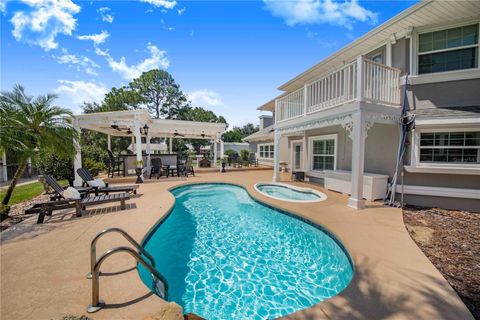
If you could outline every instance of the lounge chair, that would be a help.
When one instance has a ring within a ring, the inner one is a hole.
[[[88,186],[93,190],[96,196],[98,197],[99,193],[104,193],[108,195],[109,193],[118,192],[131,192],[135,195],[137,193],[138,185],[117,186],[111,187],[108,186],[108,183],[106,183],[106,187],[101,188],[89,186],[88,182],[89,181],[91,181],[95,179],[93,176],[87,169],[83,168],[78,168],[77,172],[84,182],[84,185]]]
[[[125,201],[131,198],[128,193],[119,193],[111,195],[102,195],[89,197],[89,195],[79,199],[66,199],[63,195],[64,188],[52,177],[47,175],[44,178],[47,183],[55,192],[59,200],[50,201],[36,204],[29,209],[25,210],[25,214],[32,214],[39,213],[37,223],[43,223],[45,215],[51,215],[53,211],[66,209],[69,208],[75,208],[77,217],[82,217],[82,210],[85,210],[89,206],[99,205],[100,204],[114,202],[120,202],[121,206],[121,210],[125,210]]]

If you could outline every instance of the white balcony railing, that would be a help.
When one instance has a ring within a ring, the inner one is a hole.
[[[276,121],[279,122],[307,115],[355,101],[362,101],[379,104],[396,106],[400,105],[400,70],[370,61],[360,57],[355,61],[344,66],[340,69],[332,72],[312,82],[307,84],[302,88],[276,100]]]
[[[304,89],[302,88],[295,91],[277,100],[276,105],[276,120],[285,119],[290,119],[304,115]]]

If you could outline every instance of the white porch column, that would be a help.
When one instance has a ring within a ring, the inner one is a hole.
[[[6,157],[6,153],[5,149],[2,153],[2,181],[0,182],[6,182],[8,180],[7,175],[7,166]]]
[[[214,155],[213,166],[216,167],[217,165],[218,152],[217,151],[217,139],[219,138],[215,137],[214,140]]]
[[[169,137],[169,152],[171,155],[173,151],[172,144],[173,137]]]
[[[364,167],[365,147],[366,133],[365,114],[360,110],[352,115],[353,124],[351,133],[352,141],[352,162],[351,185],[351,195],[348,201],[348,206],[357,209],[361,209],[365,206],[363,198],[363,181]]]
[[[147,162],[146,166],[147,170],[147,173],[149,173],[151,168],[151,155],[150,157],[151,149],[150,141],[151,139],[151,135],[150,130],[147,134],[146,139],[146,146]]]
[[[139,121],[135,121],[134,133],[135,139],[135,147],[136,159],[137,161],[141,161],[142,159],[142,151],[141,138],[140,125]]]
[[[278,182],[280,180],[279,169],[279,153],[280,141],[281,135],[276,133],[274,135],[274,173],[272,181],[274,182]]]
[[[303,139],[302,165],[302,169],[306,172],[309,170],[308,165],[309,161],[308,156],[307,134],[305,130],[302,141]],[[305,179],[307,179],[306,174],[305,175]]]
[[[224,146],[224,142],[221,138],[220,141],[220,158],[223,158],[225,156],[224,151],[225,153]]]
[[[130,151],[135,152],[135,137],[133,134],[131,137],[131,142],[132,150]]]
[[[224,155],[224,142],[221,138],[220,141],[220,157],[221,161],[223,161]],[[222,169],[222,165],[218,166],[220,167],[220,172]]]
[[[74,159],[74,180],[73,184],[78,187],[82,186],[82,181],[83,181],[79,175],[78,176],[77,169],[78,169],[82,167],[82,163],[81,148],[78,139],[73,139],[73,143],[76,153]],[[75,117],[73,120],[73,127],[76,131],[78,135],[78,138],[80,138],[81,130],[77,119]]]
[[[107,149],[111,151],[112,151],[111,146],[111,135],[108,134],[107,137]]]

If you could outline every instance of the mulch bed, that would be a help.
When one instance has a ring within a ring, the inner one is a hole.
[[[22,202],[11,206],[8,218],[0,222],[0,231],[3,231],[16,224],[32,216],[33,215],[25,215],[24,210],[30,208],[33,204],[42,202],[49,201],[50,195],[43,194],[36,197],[31,200]]]
[[[404,208],[403,213],[405,225],[411,236],[420,248],[455,290],[476,319],[480,320],[480,213],[461,211],[448,210],[436,208]]]

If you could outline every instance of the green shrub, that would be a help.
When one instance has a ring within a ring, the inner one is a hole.
[[[10,206],[6,205],[0,204],[0,221],[2,221],[8,217],[9,211],[10,210]]]
[[[249,157],[250,151],[245,149],[241,149],[243,150],[240,150],[240,154],[242,161],[248,161],[249,159]]]
[[[66,179],[70,182],[73,182],[74,176],[73,167],[73,163],[72,159],[63,158],[52,152],[46,151],[37,155],[35,161],[35,165],[39,171],[43,175],[49,175],[53,176],[57,180],[62,180]]]
[[[99,162],[89,158],[83,160],[83,167],[90,171],[93,174],[91,175],[97,176],[100,171],[104,171],[106,170],[106,166],[104,162]]]
[[[234,150],[229,149],[224,151],[225,155],[230,156],[234,156],[232,155],[236,154],[238,153]]]

